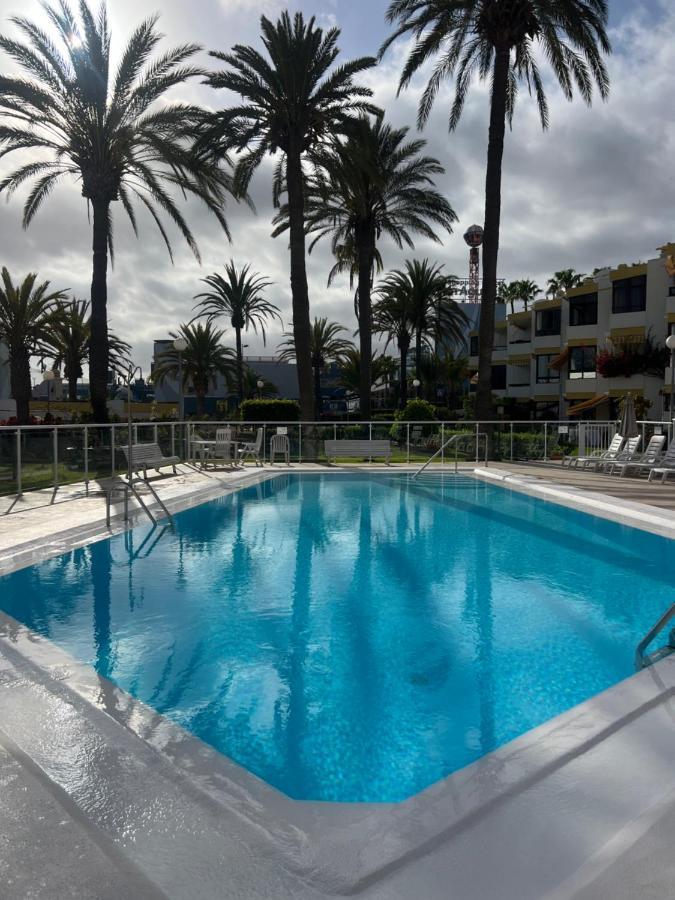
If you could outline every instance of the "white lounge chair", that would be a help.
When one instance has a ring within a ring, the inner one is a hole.
[[[258,428],[255,441],[253,442],[244,443],[238,450],[239,458],[242,463],[248,457],[252,457],[255,461],[256,465],[262,466],[260,455],[262,447],[263,437],[263,428]]]
[[[635,460],[616,461],[607,467],[609,474],[619,473],[620,477],[624,477],[629,470],[635,469],[638,474],[642,471],[648,471],[658,464],[662,454],[663,449],[666,439],[665,435],[652,435],[644,452]]]
[[[624,443],[624,438],[617,432],[613,437],[607,450],[584,456],[564,456],[562,462],[563,467],[567,461],[570,467],[574,466],[576,469],[581,463],[582,469],[603,459],[615,459],[622,448]]]
[[[598,472],[609,468],[618,462],[624,462],[635,461],[638,455],[642,437],[639,435],[627,439],[623,449],[612,459],[599,459],[592,467]]]
[[[670,474],[675,474],[675,437],[671,442],[664,456],[659,460],[657,464],[650,469],[648,479],[650,482],[658,476],[662,477],[660,482],[665,483]]]
[[[281,455],[287,466],[290,466],[290,442],[288,436],[284,434],[274,434],[270,441],[270,462],[273,466],[275,462],[275,458],[277,454]]]

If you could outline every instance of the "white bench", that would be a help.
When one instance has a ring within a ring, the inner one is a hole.
[[[147,443],[142,444],[133,444],[131,448],[132,466],[132,472],[143,471],[143,478],[147,481],[147,469],[154,469],[159,472],[160,467],[168,466],[172,466],[174,474],[177,474],[176,465],[180,462],[180,458],[176,456],[171,456],[165,457],[159,445],[155,443]],[[126,445],[120,448],[129,462],[129,449]]]
[[[324,442],[326,458],[335,460],[339,457],[358,457],[363,458],[384,457],[385,462],[388,466],[391,458],[391,442],[387,440],[327,440]]]

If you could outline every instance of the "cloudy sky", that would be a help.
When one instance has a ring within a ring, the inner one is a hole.
[[[656,247],[675,238],[675,111],[672,86],[675,82],[675,14],[671,0],[611,0],[611,99],[587,109],[581,101],[568,104],[552,81],[547,84],[552,117],[549,132],[542,133],[534,104],[524,91],[505,146],[500,277],[534,279],[543,286],[553,270],[570,266],[580,271],[654,256]],[[234,241],[229,245],[215,224],[198,206],[187,211],[203,255],[201,267],[176,236],[173,267],[152,224],[141,219],[141,241],[136,240],[125,217],[116,211],[116,265],[108,280],[111,326],[134,346],[134,360],[148,371],[152,342],[191,317],[193,297],[200,289],[200,278],[220,268],[232,256],[239,266],[248,263],[275,283],[269,294],[282,310],[285,326],[290,319],[287,241],[271,238],[271,162],[257,173],[251,190],[258,214],[231,202],[227,213]],[[54,193],[28,231],[21,231],[21,194],[0,205],[0,261],[18,279],[30,270],[81,297],[89,296],[91,239],[86,207],[76,184],[64,185]],[[441,246],[419,240],[414,254],[444,263],[447,272],[465,277],[469,258],[461,235],[470,224],[483,222],[483,184],[487,140],[488,100],[485,86],[475,84],[456,133],[447,134],[450,87],[440,95],[425,133],[429,152],[446,167],[439,184],[459,216],[459,225]],[[109,4],[117,49],[140,18],[158,11],[166,46],[191,39],[210,49],[225,50],[237,42],[257,43],[259,15],[275,16],[289,4],[278,0],[115,0]],[[388,31],[384,18],[388,0],[303,0],[290,6],[342,29],[341,46],[344,58],[375,53]],[[422,77],[397,100],[396,85],[406,47],[392,49],[383,63],[364,77],[393,124],[414,126]],[[332,261],[327,247],[318,247],[309,259],[311,314],[339,320],[352,331],[355,325],[347,279],[327,290],[326,277]],[[12,34],[10,16],[17,13],[43,20],[39,0],[0,0],[2,30]],[[215,107],[235,99],[195,83],[173,95]],[[267,349],[253,334],[248,339],[248,354],[272,353],[281,336],[279,330],[268,335]],[[400,265],[405,256],[386,243],[381,247],[387,269]],[[10,169],[11,158],[0,162],[0,176]],[[0,61],[0,71],[11,69],[7,59]]]

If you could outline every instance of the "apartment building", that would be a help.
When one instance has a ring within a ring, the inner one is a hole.
[[[496,322],[492,366],[493,392],[510,417],[548,419],[575,417],[590,419],[611,419],[617,414],[618,402],[628,391],[644,399],[643,410],[651,419],[669,415],[670,368],[663,375],[665,337],[675,332],[675,242],[660,248],[660,256],[644,262],[599,270],[581,285],[563,295],[536,301],[530,309],[515,312]],[[478,367],[476,329],[470,333],[470,365]]]

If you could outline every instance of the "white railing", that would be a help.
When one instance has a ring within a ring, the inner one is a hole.
[[[253,441],[257,427],[263,427],[263,460],[267,453],[271,436],[280,428],[285,429],[290,441],[292,460],[298,462],[326,462],[323,441],[331,439],[388,439],[392,441],[394,462],[421,464],[440,449],[440,462],[445,463],[444,444],[454,435],[474,436],[486,431],[490,432],[490,459],[509,461],[528,460],[548,461],[579,450],[604,449],[616,428],[617,422],[499,421],[464,421],[398,422],[390,419],[366,421],[241,423],[210,420],[182,422],[137,422],[132,424],[132,441],[158,443],[166,455],[178,456],[187,463],[190,459],[190,435],[195,433],[204,438],[214,437],[217,427],[232,426],[238,438]],[[119,475],[125,471],[125,462],[119,448],[128,443],[128,426],[125,422],[103,425],[78,425],[72,424],[17,426],[0,426],[0,496],[15,497],[32,490],[47,489],[58,490],[61,485],[79,482],[88,493],[90,483]],[[639,423],[644,445],[652,434],[659,430],[673,440],[673,422],[644,421]]]

